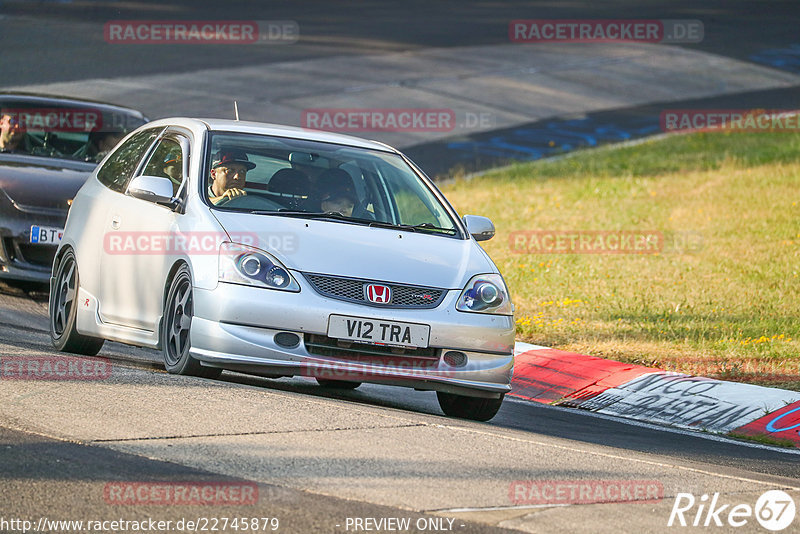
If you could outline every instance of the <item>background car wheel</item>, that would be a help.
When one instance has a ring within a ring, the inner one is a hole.
[[[493,418],[500,408],[503,401],[504,395],[497,399],[488,398],[472,397],[442,392],[437,392],[437,397],[442,410],[447,416],[480,421],[487,421]]]
[[[78,333],[76,329],[77,301],[77,293],[79,286],[78,266],[73,251],[69,249],[61,258],[58,265],[55,284],[50,293],[49,306],[51,340],[56,349],[60,351],[92,356],[98,354],[104,343],[104,339],[87,336]]]
[[[320,386],[335,389],[347,390],[348,389],[354,389],[358,388],[361,384],[361,382],[357,382],[336,380],[316,378],[316,380]]]
[[[161,333],[162,352],[168,373],[195,376],[207,378],[218,378],[223,369],[202,366],[199,361],[192,357],[189,352],[190,344],[190,331],[193,314],[193,299],[191,275],[187,266],[183,265],[174,276],[167,295],[163,327]]]

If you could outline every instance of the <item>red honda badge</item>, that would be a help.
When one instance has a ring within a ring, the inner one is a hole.
[[[391,288],[385,285],[371,284],[365,285],[365,293],[367,300],[374,303],[387,304],[391,302]]]

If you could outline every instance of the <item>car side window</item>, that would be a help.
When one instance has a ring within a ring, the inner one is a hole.
[[[180,144],[175,139],[169,138],[161,139],[153,152],[144,169],[143,174],[151,176],[165,177],[171,180],[173,187],[173,195],[176,195],[184,178],[183,175],[183,157]]]
[[[115,151],[97,172],[97,179],[106,186],[115,191],[122,193],[131,178],[144,154],[162,128],[151,128],[133,136]]]

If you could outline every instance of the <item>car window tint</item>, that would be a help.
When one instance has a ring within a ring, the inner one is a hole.
[[[144,175],[163,177],[170,178],[173,185],[173,194],[176,194],[183,180],[182,171],[182,153],[180,145],[176,140],[167,138],[161,140],[156,147],[146,165],[143,172]]]
[[[458,227],[448,206],[400,155],[384,151],[309,140],[284,138],[245,133],[216,132],[211,134],[205,169],[211,169],[213,162],[224,153],[236,154],[234,161],[247,161],[249,167],[244,188],[246,194],[214,205],[219,209],[280,214],[280,210],[315,212],[332,210],[361,223],[365,221],[419,227],[420,232],[428,231],[451,237],[459,237]],[[206,171],[206,185],[211,184],[210,171]]]
[[[149,147],[161,128],[152,128],[139,133],[133,136],[115,151],[96,173],[99,181],[111,189],[122,193],[145,152]]]

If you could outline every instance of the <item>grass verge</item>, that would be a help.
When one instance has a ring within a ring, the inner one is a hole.
[[[673,136],[629,146],[582,151],[563,158],[513,166],[469,180],[459,180],[441,187],[459,212],[486,215],[496,223],[497,236],[483,245],[505,276],[515,301],[518,338],[526,341],[623,361],[687,373],[800,390],[800,133],[699,133]],[[518,241],[520,232],[660,232],[664,243],[658,254],[561,253],[544,254],[529,241]]]
[[[730,432],[726,436],[736,439],[758,443],[764,445],[775,446],[783,448],[792,448],[796,447],[796,444],[790,440],[786,439],[777,439],[764,434],[753,435],[734,432]]]

